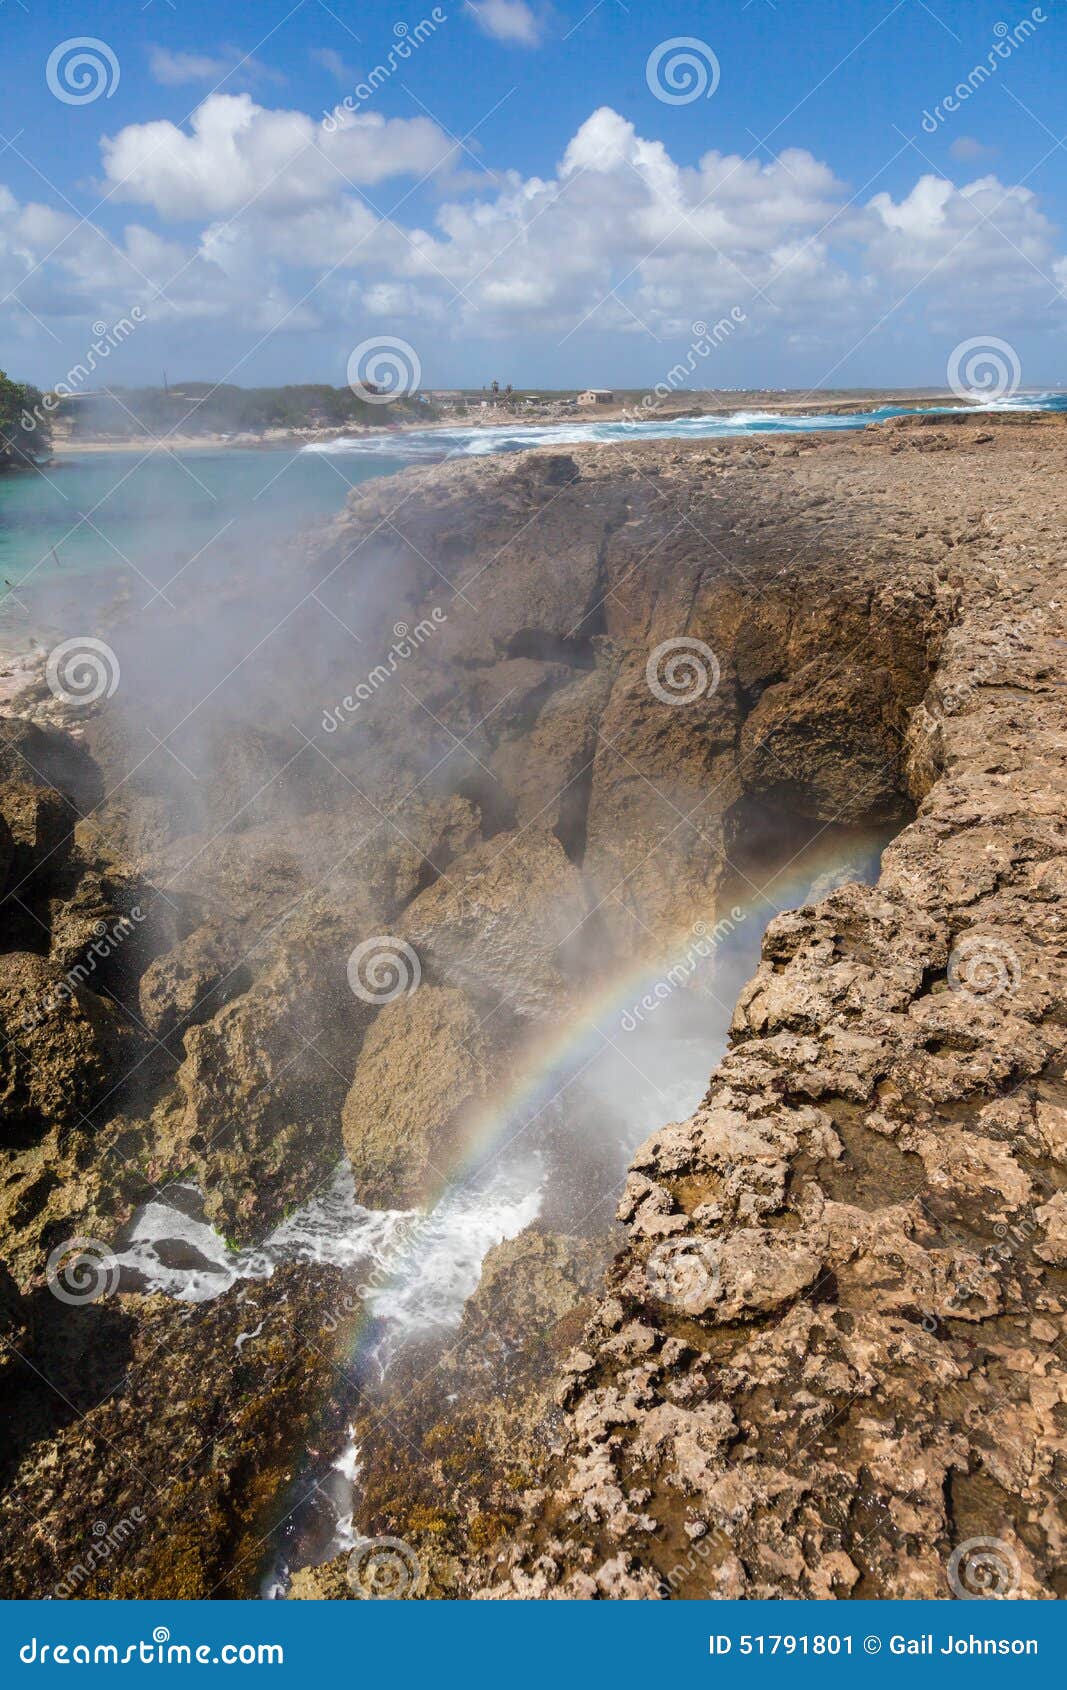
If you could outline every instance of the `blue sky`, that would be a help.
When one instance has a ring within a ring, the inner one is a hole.
[[[732,0],[731,5],[514,0],[461,4],[173,0],[87,5],[75,14],[35,0],[0,0],[6,90],[0,132],[0,364],[47,384],[63,378],[103,324],[134,323],[108,358],[106,380],[132,382],[182,376],[240,381],[345,380],[354,347],[400,339],[428,385],[655,384],[700,337],[694,326],[730,320],[720,345],[697,361],[692,386],[941,384],[955,345],[1000,338],[1014,349],[1026,386],[1067,382],[1063,5],[976,0]],[[96,42],[88,82],[67,81],[73,29]],[[691,61],[674,84],[660,80],[680,53]],[[349,113],[322,121],[348,95]]]

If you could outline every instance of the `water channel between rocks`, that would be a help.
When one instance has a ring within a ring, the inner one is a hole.
[[[538,1220],[557,1231],[595,1236],[609,1233],[629,1162],[637,1146],[656,1128],[694,1112],[726,1047],[737,993],[756,967],[766,926],[778,912],[815,901],[846,880],[874,883],[892,828],[843,827],[779,816],[733,857],[738,864],[711,911],[660,953],[586,992],[566,1036],[537,1052],[491,1112],[483,1141],[428,1214],[367,1208],[358,1203],[351,1167],[343,1160],[328,1181],[254,1248],[233,1249],[205,1218],[201,1194],[193,1184],[173,1183],[136,1214],[114,1244],[124,1289],[156,1291],[189,1303],[211,1300],[240,1281],[267,1278],[284,1262],[327,1264],[342,1269],[352,1287],[347,1306],[361,1309],[361,1336],[349,1375],[354,1390],[378,1388],[399,1354],[414,1346],[424,1358],[454,1334],[490,1249]],[[282,1594],[294,1567],[325,1560],[358,1541],[359,1453],[351,1437],[320,1452],[305,1494],[283,1533],[283,1549],[264,1582],[265,1595]],[[254,1344],[257,1334],[252,1323],[236,1344]]]

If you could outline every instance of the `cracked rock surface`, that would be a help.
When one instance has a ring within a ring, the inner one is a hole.
[[[981,479],[959,431],[918,480],[944,526],[973,499],[972,531],[959,558],[962,604],[932,679],[907,728],[907,768],[919,814],[887,851],[876,887],[849,886],[771,923],[759,968],[738,1002],[730,1050],[693,1118],[655,1133],[637,1154],[621,1210],[627,1237],[601,1301],[560,1381],[564,1448],[550,1470],[551,1505],[531,1508],[524,1541],[491,1593],[529,1596],[945,1597],[951,1551],[976,1535],[995,1538],[1019,1596],[1063,1596],[1067,1295],[1067,1090],[1064,1086],[1067,858],[1067,740],[1063,685],[1067,598],[1062,501],[1050,485],[1063,437],[1042,434],[1039,460],[1003,430],[1004,457],[1035,475],[1024,494],[1006,469]],[[918,523],[922,500],[903,472],[891,490]],[[910,470],[908,431],[900,431],[900,469]]]
[[[772,921],[701,1107],[651,1133],[586,1235],[544,1221],[490,1253],[453,1343],[407,1359],[354,1406],[365,1464],[359,1528],[413,1544],[431,1597],[948,1596],[951,1554],[975,1536],[996,1539],[1017,1594],[1063,1595],[1067,1227],[1065,637],[1067,428],[1055,417],[907,418],[851,436],[595,446],[414,469],[396,482],[369,483],[310,544],[303,565],[342,622],[361,612],[366,651],[387,650],[397,623],[430,629],[400,684],[359,699],[309,752],[323,700],[354,699],[350,649],[321,657],[313,706],[280,685],[291,671],[304,695],[319,622],[257,676],[256,725],[219,718],[190,749],[201,795],[160,783],[138,720],[103,710],[71,724],[41,692],[0,724],[2,1090],[0,1332],[19,1407],[0,1526],[11,1591],[46,1595],[78,1561],[95,1521],[137,1519],[136,1547],[93,1578],[91,1594],[246,1594],[301,1466],[297,1445],[343,1436],[336,1313],[352,1296],[341,1276],[302,1265],[193,1307],[120,1291],[87,1309],[64,1310],[43,1284],[50,1249],[76,1233],[109,1240],[153,1191],[180,1176],[197,1180],[217,1226],[252,1244],[326,1180],[346,1145],[369,1199],[428,1202],[462,1146],[465,1126],[533,1038],[570,1024],[595,955],[613,967],[716,904],[740,840],[782,810],[813,831],[841,820],[899,827],[874,887],[849,883]],[[352,992],[345,963],[357,941],[393,932],[418,956],[422,987],[381,1008]],[[661,647],[682,637],[714,652],[718,681],[681,708],[657,695]],[[346,1595],[343,1566],[299,1572],[294,1595]],[[137,907],[135,934],[98,959],[92,946]],[[156,1514],[142,1505],[138,1465],[166,1494]]]

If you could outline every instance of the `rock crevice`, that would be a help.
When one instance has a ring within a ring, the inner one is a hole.
[[[221,713],[183,753],[214,773],[187,790],[138,741],[178,715],[172,696],[65,724],[43,691],[3,730],[0,853],[8,895],[0,976],[5,1124],[3,1322],[18,1355],[42,1342],[57,1390],[76,1372],[87,1328],[41,1299],[44,1258],[63,1237],[113,1235],[137,1204],[179,1174],[196,1179],[221,1230],[254,1241],[320,1185],[345,1145],[369,1202],[432,1201],[480,1111],[536,1036],[566,1023],[591,980],[716,907],[745,838],[774,815],[807,830],[866,820],[902,826],[873,888],[851,883],[770,923],[758,968],[738,999],[730,1047],[692,1119],[661,1126],[633,1156],[605,1288],[602,1241],[536,1229],[492,1256],[447,1365],[364,1403],[373,1467],[361,1527],[411,1540],[430,1571],[429,1594],[512,1596],[946,1596],[946,1561],[964,1532],[1002,1538],[1022,1594],[1059,1591],[1067,1132],[1063,1076],[1064,730],[1058,675],[1064,645],[1061,478],[1067,431],[1006,423],[981,447],[968,430],[889,427],[845,440],[591,447],[410,472],[400,518],[393,484],[370,484],[310,546],[305,565],[338,626],[360,622],[363,651],[389,651],[398,627],[425,630],[417,649],[359,689],[345,647],[314,671],[324,701],[306,704],[308,631],[295,626],[249,721]],[[14,1541],[28,1511],[48,1523],[15,1593],[50,1589],[85,1533],[85,1510],[65,1518],[53,1475],[73,1472],[91,1438],[135,1452],[150,1394],[141,1362],[165,1338],[203,1379],[151,1433],[154,1464],[191,1452],[191,1414],[215,1427],[222,1451],[98,1587],[113,1594],[208,1593],[191,1571],[193,1511],[210,1510],[212,1589],[249,1589],[248,1547],[296,1471],[283,1415],[306,1430],[323,1400],[339,1419],[322,1300],[347,1293],[295,1270],[253,1299],[290,1384],[267,1394],[236,1360],[251,1343],[235,1290],[192,1316],[119,1293],[123,1378],[86,1378],[77,1426],[46,1415],[30,1374],[19,1372],[21,1439],[4,1529]],[[129,948],[37,1021],[26,1015],[86,953],[91,927],[142,898],[152,917]],[[422,985],[384,1007],[351,988],[353,948],[384,934],[416,957]],[[162,1531],[176,1531],[187,1510],[180,1592],[162,1575]],[[109,1515],[132,1494],[105,1460],[92,1507]],[[1056,518],[1035,545],[1033,502]],[[224,1392],[242,1431],[225,1434]],[[215,1331],[231,1352],[207,1362]]]

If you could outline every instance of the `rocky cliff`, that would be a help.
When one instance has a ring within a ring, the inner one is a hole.
[[[181,1594],[162,1569],[163,1538],[189,1526],[182,1590],[194,1591],[196,1512],[215,1510],[205,1580],[229,1595],[250,1587],[318,1422],[354,1416],[366,1465],[360,1528],[413,1544],[432,1595],[949,1595],[945,1565],[965,1539],[996,1538],[1026,1594],[1052,1593],[1059,1573],[1064,1227],[1062,711],[1063,428],[1052,418],[893,424],[850,437],[597,447],[447,465],[368,485],[310,546],[297,577],[269,583],[258,645],[241,614],[249,582],[219,592],[217,663],[268,651],[203,707],[168,683],[88,713],[60,709],[42,687],[4,728],[4,1163],[5,1332],[18,1365],[20,1431],[3,1518],[11,1594],[50,1589],[83,1542],[87,1515],[63,1507],[56,1483],[93,1436],[135,1465],[144,1440],[144,1356],[172,1341],[201,1377],[152,1433],[149,1466],[192,1458],[188,1417],[243,1424],[264,1452],[259,1470],[222,1438],[217,1465],[152,1518],[85,1593]],[[181,1172],[228,1234],[253,1242],[325,1180],[344,1148],[369,1205],[432,1203],[507,1077],[606,970],[709,912],[761,832],[785,818],[805,835],[862,821],[902,827],[873,889],[853,884],[774,922],[703,1106],[640,1147],[623,1191],[591,1191],[585,1222],[527,1234],[490,1259],[454,1348],[410,1356],[380,1388],[338,1394],[329,1309],[348,1293],[318,1280],[266,1312],[271,1341],[300,1357],[281,1391],[200,1353],[241,1316],[243,1288],[185,1313],[117,1288],[103,1307],[60,1309],[41,1281],[48,1252],[77,1234],[111,1239],[136,1207]],[[133,1506],[109,1458],[78,1482],[105,1519]],[[114,1365],[70,1384],[100,1314],[115,1322]],[[136,940],[87,963],[91,935],[137,907]],[[385,934],[408,979],[397,993],[365,949]],[[339,1569],[298,1575],[296,1594],[341,1593]],[[623,1231],[609,1245],[607,1213],[620,1196]],[[27,1529],[39,1550],[15,1563]]]

